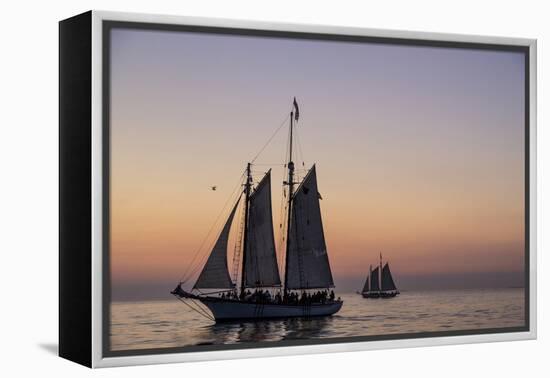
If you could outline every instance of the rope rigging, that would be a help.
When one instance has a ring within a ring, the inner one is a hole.
[[[208,232],[195,252],[191,261],[187,266],[187,267],[180,279],[180,283],[185,283],[196,271],[199,264],[195,267],[193,264],[209,238],[211,234],[221,217],[225,212],[228,205],[233,197],[234,197],[235,193],[240,187],[245,174],[245,172],[243,171],[236,186],[231,193],[229,197],[226,201],[222,209],[216,218],[214,222]],[[241,194],[239,192],[239,197]],[[201,262],[203,259],[201,257]]]
[[[205,264],[208,259],[210,253],[208,252],[213,249],[216,242],[216,238],[210,242],[209,247],[210,248],[208,248],[204,250],[200,259],[194,267],[189,273],[186,279],[187,280],[189,279],[197,273]],[[230,203],[236,202],[238,198],[243,194],[239,193],[237,197],[231,202],[228,200],[225,204]],[[221,214],[220,214],[212,227],[213,229],[215,224],[216,225],[218,221],[221,216]],[[222,214],[224,213],[223,211]]]
[[[210,320],[215,321],[214,317],[207,312],[203,309],[198,306],[197,305],[198,308],[193,307],[192,305],[181,298],[177,296],[175,297],[192,310],[196,312],[200,315],[205,317]]]
[[[204,238],[195,252],[191,260],[180,279],[180,283],[185,283],[191,279],[201,268],[206,262],[209,256],[209,250],[204,248],[212,237],[213,232],[217,227],[220,220],[227,210],[227,207],[235,196],[236,190],[241,197],[242,193],[242,185],[243,179],[246,175],[246,169],[240,176],[238,184],[229,197]],[[249,163],[259,166],[283,167],[283,182],[287,166],[286,162],[290,160],[290,144],[286,143],[286,149],[284,158],[285,164],[277,163],[270,164],[266,163],[255,163],[269,145],[280,131],[287,123],[292,115],[293,114],[289,112],[261,148]],[[285,255],[282,251],[282,245],[286,238],[287,225],[283,218],[287,213],[288,205],[287,190],[283,183],[283,189],[281,195],[280,218],[279,237],[277,249],[278,253],[278,266],[281,271]],[[304,167],[302,148],[297,131],[294,138],[298,147],[296,157],[301,157],[302,163]],[[211,250],[217,240],[213,240],[209,245]],[[241,256],[234,256],[233,264],[235,264],[235,257],[238,261]],[[266,173],[254,170],[253,174]],[[292,134],[290,129],[288,138],[290,139]],[[259,180],[252,180],[253,183],[257,184]]]
[[[308,254],[318,251],[327,253],[317,201],[323,198],[312,195],[307,196],[310,184],[316,187],[315,171],[306,167],[302,146],[298,130],[299,106],[294,97],[293,108],[252,159],[247,164],[246,170],[242,173],[237,186],[230,195],[184,272],[179,284],[172,292],[182,303],[202,317],[215,321],[230,319],[257,319],[274,317],[325,316],[337,312],[343,304],[339,297],[335,302],[333,293],[328,297],[328,288],[333,286],[328,257],[321,259],[310,259]],[[285,135],[279,132],[289,120],[290,124],[283,164],[269,164],[262,162],[277,160],[281,150],[267,149],[270,144],[284,143]],[[271,190],[272,170],[276,167],[277,174],[282,171],[280,201],[277,205]],[[236,200],[217,238],[212,237],[213,230],[220,227],[220,220],[227,212],[227,208],[232,200]],[[182,285],[194,276],[196,281],[191,290],[184,290]],[[273,225],[273,210],[278,204],[279,208],[278,227]],[[229,248],[234,248],[232,265],[229,256]],[[267,175],[260,166],[271,167]],[[326,288],[314,293],[307,290],[317,288]],[[213,244],[209,251],[204,248],[209,244]],[[278,134],[277,143],[271,143]],[[264,161],[255,164],[260,157]],[[273,230],[277,237],[274,241]],[[313,172],[309,179],[308,172]]]
[[[250,162],[251,164],[255,162],[256,160],[264,150],[270,143],[272,140],[280,130],[286,123],[290,116],[288,115],[286,115],[284,119],[275,131],[267,141],[264,145],[254,157]]]

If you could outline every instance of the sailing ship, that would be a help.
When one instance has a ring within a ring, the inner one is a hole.
[[[364,298],[389,298],[394,297],[400,294],[394,282],[389,266],[388,262],[382,267],[382,254],[380,254],[380,261],[378,266],[373,270],[371,265],[369,269],[369,274],[367,277],[363,288],[361,294]]]
[[[327,252],[319,202],[321,197],[318,191],[316,165],[312,166],[301,180],[296,180],[295,168],[293,160],[293,129],[299,118],[298,104],[294,98],[289,125],[288,160],[285,165],[288,179],[283,182],[284,201],[286,205],[284,228],[281,232],[286,242],[284,269],[284,279],[282,283],[276,253],[272,214],[271,187],[271,170],[267,171],[255,187],[251,172],[252,163],[247,163],[243,187],[195,283],[189,292],[184,289],[185,281],[181,281],[171,293],[198,312],[217,322],[226,321],[279,318],[329,316],[339,311],[344,303],[334,295],[334,284]],[[233,258],[233,276],[229,273],[228,260],[228,247],[230,231],[237,222],[238,229]],[[240,201],[242,210],[242,223],[235,220]]]

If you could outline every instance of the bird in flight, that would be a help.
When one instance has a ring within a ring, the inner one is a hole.
[[[211,186],[211,190],[214,191],[216,191],[217,187],[218,186]]]

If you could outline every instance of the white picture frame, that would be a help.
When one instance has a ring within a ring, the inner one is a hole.
[[[90,229],[73,230],[67,224],[69,218],[60,217],[60,223],[66,222],[66,228],[61,230],[61,235],[67,235],[71,232],[81,232],[82,241],[89,250],[89,275],[91,279],[89,286],[90,322],[71,329],[66,328],[67,321],[78,315],[68,307],[74,302],[73,293],[64,291],[65,285],[75,285],[66,277],[60,281],[61,290],[68,299],[60,304],[60,333],[60,355],[91,367],[104,367],[213,360],[335,352],[489,342],[535,339],[537,334],[536,327],[536,300],[537,202],[536,121],[537,47],[536,40],[530,39],[386,30],[315,25],[274,23],[207,18],[97,11],[92,11],[83,15],[84,28],[90,27],[89,43],[91,76],[90,85],[91,114],[89,135],[90,139],[91,165],[89,172],[91,185],[90,192]],[[163,25],[178,25],[289,33],[309,33],[322,35],[351,36],[386,39],[400,39],[412,44],[419,43],[445,43],[514,46],[525,48],[528,55],[528,105],[527,114],[528,126],[528,215],[528,280],[526,284],[528,295],[528,328],[523,331],[413,338],[397,338],[385,340],[359,341],[340,343],[268,347],[264,348],[224,349],[199,352],[176,352],[112,356],[106,356],[104,352],[105,339],[104,317],[105,303],[103,278],[106,273],[103,257],[104,253],[104,166],[104,126],[105,116],[103,107],[105,90],[103,69],[104,65],[105,22],[118,22]],[[75,344],[71,340],[78,337],[85,343],[85,357],[73,355],[70,350]],[[67,269],[76,269],[70,257],[60,251],[61,267],[66,258],[65,270],[60,268],[60,275],[66,274]],[[76,194],[59,207],[68,206],[74,201],[85,202],[87,194]],[[80,334],[92,330],[89,339]],[[72,53],[70,44],[65,51],[68,56]],[[84,101],[78,97],[71,101]],[[80,266],[86,268],[84,261]]]

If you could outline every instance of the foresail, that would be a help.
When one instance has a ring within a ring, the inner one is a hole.
[[[372,271],[371,276],[371,285],[370,290],[373,291],[378,291],[380,290],[379,279],[379,267],[377,267]]]
[[[392,291],[397,290],[390,271],[388,262],[383,266],[382,273],[382,290],[385,291]]]
[[[234,216],[240,200],[240,197],[231,212],[213,248],[207,261],[194,286],[194,288],[202,288],[207,289],[214,288],[218,289],[233,288],[234,286],[229,273],[227,261],[227,248],[230,231]]]
[[[363,288],[362,292],[368,292],[369,290],[369,278],[367,275],[366,281]]]
[[[279,286],[281,284],[277,262],[273,229],[271,191],[271,170],[264,177],[258,185],[256,189],[251,195],[249,201],[249,212],[247,232],[248,232],[248,241],[245,256],[245,287],[254,287]]]
[[[293,196],[289,238],[287,256],[287,289],[293,289],[324,288],[333,287],[334,285],[328,258],[321,217],[315,165],[310,170]]]

